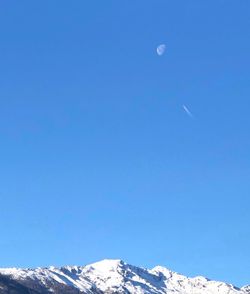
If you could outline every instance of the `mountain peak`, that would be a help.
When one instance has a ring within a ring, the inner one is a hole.
[[[16,294],[26,294],[30,293],[35,294],[57,293],[64,294],[104,294],[111,293],[115,294],[119,293],[142,294],[165,294],[169,293],[174,294],[250,294],[250,287],[246,286],[240,289],[232,285],[221,282],[211,281],[203,277],[188,278],[175,272],[173,272],[162,266],[157,266],[150,270],[128,264],[119,259],[106,259],[86,266],[67,266],[59,268],[55,267],[28,269],[19,269],[15,268],[9,269],[0,269],[0,293],[3,294],[11,293]]]
[[[151,271],[157,273],[162,273],[167,279],[171,277],[173,274],[174,273],[165,267],[161,266],[157,265],[159,266],[154,267]]]
[[[102,270],[106,270],[104,271],[111,270],[112,270],[122,266],[125,264],[122,260],[118,259],[106,259],[90,264],[89,266],[90,266],[97,269]],[[88,265],[86,266],[88,267]]]

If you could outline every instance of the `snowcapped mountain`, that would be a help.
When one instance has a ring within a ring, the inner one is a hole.
[[[151,270],[134,266],[126,263],[120,260],[104,260],[85,266],[69,266],[58,268],[54,267],[30,269],[22,269],[14,268],[0,269],[0,294],[44,294],[48,293],[63,294],[80,294],[84,293],[89,294],[117,293],[136,294],[210,294],[250,294],[250,286],[238,288],[230,284],[214,281],[201,277],[189,278],[160,266],[155,267]]]

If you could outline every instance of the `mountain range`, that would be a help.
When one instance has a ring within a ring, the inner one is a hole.
[[[190,278],[172,271],[164,267],[157,266],[152,269],[148,269],[131,265],[119,260],[103,260],[99,262],[84,266],[73,266],[37,268],[33,269],[7,268],[0,269],[0,294],[84,294],[116,294],[120,293],[131,294],[206,294],[250,294],[250,285],[240,288],[223,282],[213,281],[201,276]]]

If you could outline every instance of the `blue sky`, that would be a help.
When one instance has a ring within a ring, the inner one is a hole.
[[[176,1],[157,0],[57,1],[15,1],[1,1],[0,12],[0,179],[1,218],[0,225],[1,267],[12,266],[32,267],[37,266],[75,264],[81,265],[106,258],[120,258],[132,264],[151,267],[159,264],[187,275],[204,275],[210,278],[232,282],[240,286],[249,283],[250,237],[249,195],[250,191],[250,114],[249,60],[250,44],[250,2],[246,0]],[[160,57],[156,54],[156,46],[162,43],[168,45],[165,54]],[[191,119],[182,108],[184,103],[195,116]]]

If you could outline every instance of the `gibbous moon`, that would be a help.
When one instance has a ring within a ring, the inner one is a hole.
[[[166,45],[164,44],[162,44],[158,46],[156,50],[158,55],[160,56],[163,55],[166,49]]]

